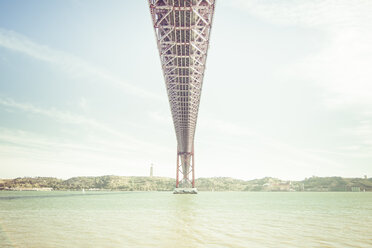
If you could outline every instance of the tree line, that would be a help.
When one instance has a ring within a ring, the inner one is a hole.
[[[47,188],[53,190],[109,190],[132,191],[170,191],[174,189],[176,179],[163,177],[140,177],[116,176],[106,175],[108,176],[86,177],[75,177],[65,180],[52,177],[27,177],[11,179],[0,179],[0,190],[21,190]],[[311,177],[301,181],[286,181],[269,177],[251,180],[242,180],[226,177],[215,177],[213,178],[198,178],[195,183],[199,191],[372,191],[372,179],[362,178],[324,177]]]

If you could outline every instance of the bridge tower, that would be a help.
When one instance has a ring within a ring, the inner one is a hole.
[[[215,6],[215,0],[149,0],[149,4],[164,77],[171,111],[177,139],[177,155],[176,186],[175,193],[196,193],[195,184],[194,139],[202,87],[212,22]]]

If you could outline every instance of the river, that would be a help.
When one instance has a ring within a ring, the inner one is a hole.
[[[201,192],[196,195],[174,195],[170,192],[49,192],[19,192],[1,191],[0,196],[0,247],[54,247],[135,247],[184,248],[211,247],[215,248],[280,247],[372,247],[372,193],[332,192],[317,193],[309,192]]]

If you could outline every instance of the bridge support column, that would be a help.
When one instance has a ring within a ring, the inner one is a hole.
[[[176,182],[176,187],[174,191],[174,194],[195,194],[197,193],[197,189],[195,187],[195,168],[194,151],[193,149],[191,153],[182,153],[178,151],[177,152],[177,159]]]

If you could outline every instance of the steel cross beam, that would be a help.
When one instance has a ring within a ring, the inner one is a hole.
[[[164,77],[171,111],[177,140],[177,168],[176,187],[195,187],[194,158],[194,139],[202,87],[212,22],[215,6],[215,0],[149,0],[149,4],[159,52]],[[182,174],[181,178],[178,174]]]
[[[190,187],[195,188],[195,172],[194,168],[195,168],[194,156],[194,152],[189,153],[185,153],[177,152],[177,161],[176,182],[176,188],[177,188],[181,185],[182,188],[186,188],[192,186]],[[190,162],[188,167],[185,166],[185,164],[181,164],[180,161],[180,157],[182,161],[182,156],[189,156],[191,161]],[[191,173],[192,178],[190,179],[189,177]],[[181,179],[179,174],[181,173],[182,177]]]

